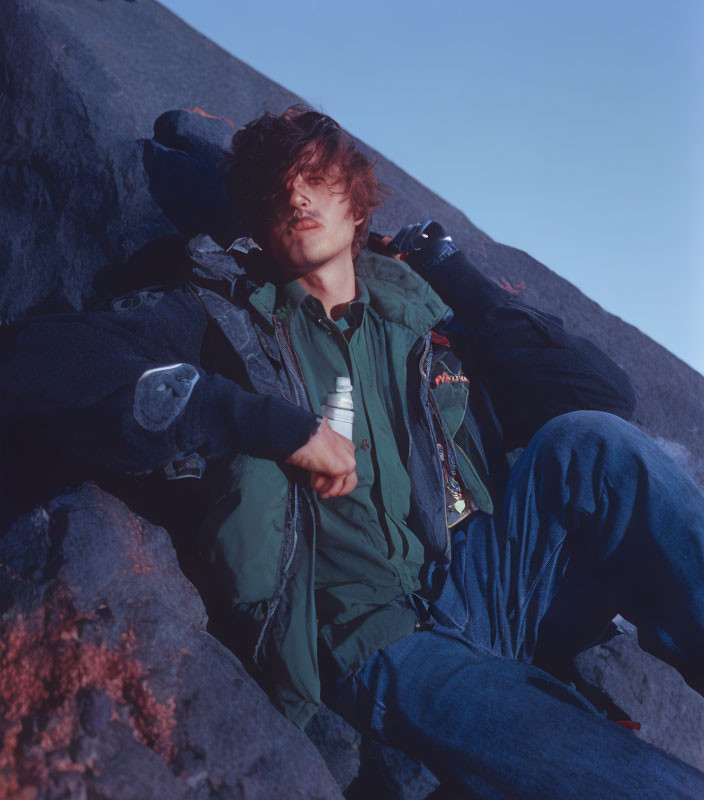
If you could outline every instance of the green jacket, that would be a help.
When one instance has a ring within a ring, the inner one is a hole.
[[[472,500],[469,509],[491,513],[500,506],[512,461],[511,454],[526,445],[535,432],[553,416],[579,409],[593,409],[630,416],[636,400],[627,375],[588,340],[565,331],[560,319],[525,306],[480,273],[458,250],[427,275],[434,288],[400,261],[363,251],[354,263],[369,291],[371,304],[387,325],[400,326],[408,335],[392,337],[403,344],[394,357],[406,360],[406,423],[410,445],[406,466],[411,482],[411,510],[407,523],[425,547],[426,559],[420,574],[422,595],[430,604],[439,597],[451,558],[451,523],[446,493],[449,477],[458,482]],[[202,539],[236,626],[239,656],[260,670],[259,678],[277,706],[302,728],[320,704],[314,587],[316,534],[307,477],[271,461],[238,454],[231,463],[218,500],[204,526]],[[267,395],[277,394],[308,409],[305,387],[285,325],[274,313],[276,292],[273,284],[256,285],[229,256],[210,252],[194,270],[207,280],[193,287],[208,314],[234,350],[250,389]],[[453,352],[430,334],[442,320],[470,383],[457,380],[461,368]],[[221,285],[218,293],[204,286]]]
[[[246,639],[250,656],[263,672],[264,683],[277,706],[302,728],[320,704],[317,646],[317,628],[314,589],[316,532],[306,476],[300,476],[272,461],[236,455],[216,505],[206,521],[200,537],[207,543],[208,557],[217,574],[221,591],[226,591],[237,629],[251,631]],[[399,351],[391,356],[408,363],[408,369],[420,379],[409,381],[418,395],[428,393],[429,331],[449,310],[427,283],[402,262],[364,251],[354,265],[369,290],[370,304],[387,325],[400,327],[404,335],[392,337]],[[200,287],[200,298],[221,329],[223,312],[247,321],[261,345],[261,356],[271,365],[280,382],[280,393],[294,402],[307,406],[305,390],[283,321],[275,316],[275,286],[267,284],[253,288],[243,305],[226,309],[229,302]],[[438,409],[456,431],[464,414],[467,396],[466,384],[449,382],[438,387],[441,400]],[[440,561],[449,562],[449,535],[443,518],[442,529],[430,546]],[[437,469],[431,471],[437,494],[435,506],[444,519],[444,483]],[[491,504],[484,487],[477,484],[475,494]],[[468,464],[465,485],[476,477]],[[428,440],[436,437],[428,415]],[[230,336],[233,346],[245,337]],[[250,374],[255,355],[249,353]]]

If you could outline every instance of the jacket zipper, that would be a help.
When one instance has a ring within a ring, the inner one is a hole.
[[[293,486],[293,513],[291,525],[293,532],[293,543],[291,548],[291,552],[285,564],[277,577],[277,588],[267,607],[267,614],[256,643],[253,655],[253,661],[257,666],[261,666],[259,662],[261,649],[264,642],[284,590],[289,578],[289,571],[296,549],[297,540],[298,508],[298,487],[295,483]]]
[[[450,475],[454,478],[457,473],[457,463],[454,451],[455,445],[450,436],[445,424],[440,415],[439,409],[435,398],[430,392],[429,397],[429,403],[441,436],[444,441],[444,449],[447,456]]]
[[[440,473],[443,496],[442,501],[445,515],[446,551],[451,553],[451,538],[450,529],[447,523],[447,515],[445,493],[445,477],[438,450],[438,436],[436,430],[436,420],[432,418],[437,415],[437,420],[442,437],[445,441],[445,450],[448,454],[448,458],[453,466],[452,474],[454,477],[454,467],[456,463],[454,454],[448,446],[445,428],[440,418],[435,399],[430,392],[430,365],[432,361],[432,344],[429,334],[426,339],[425,347],[421,357],[419,366],[421,378],[422,392],[421,400],[425,411],[431,435],[435,444],[436,462],[440,469]]]
[[[293,388],[296,405],[302,405],[301,400],[294,377],[298,377],[302,384],[304,380],[292,348],[288,335],[281,322],[274,316],[273,321],[275,336],[279,346],[286,367],[291,379],[291,384]]]
[[[427,397],[428,405],[434,419],[430,419],[432,429],[435,430],[436,426],[440,436],[435,435],[436,440],[441,438],[449,462],[450,474],[454,477],[457,471],[457,464],[454,452],[454,445],[440,414],[436,399],[429,388],[430,365],[432,360],[432,344],[428,341],[421,363],[421,374],[424,386],[424,392]]]
[[[271,626],[272,621],[290,576],[289,571],[295,555],[298,538],[297,530],[299,510],[299,496],[298,485],[293,483],[293,513],[290,528],[293,532],[291,551],[283,567],[277,576],[277,588],[267,607],[267,614],[254,649],[253,660],[259,667],[259,661],[261,650]],[[303,377],[296,359],[286,331],[278,318],[272,317],[275,334],[284,363],[289,375],[291,385],[293,389],[296,405],[302,405],[296,378],[303,382]]]

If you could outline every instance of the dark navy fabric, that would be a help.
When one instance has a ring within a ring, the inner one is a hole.
[[[324,700],[360,730],[394,745],[427,764],[441,780],[480,798],[704,798],[704,774],[644,742],[601,716],[574,690],[531,662],[560,665],[589,644],[618,612],[638,626],[640,644],[676,667],[695,685],[704,672],[704,497],[684,471],[648,437],[615,415],[581,410],[553,419],[538,431],[511,470],[501,515],[475,514],[465,529],[454,534],[450,575],[437,602],[429,607],[436,627],[410,634],[373,655],[360,670],[335,685],[324,685]]]
[[[493,447],[486,440],[488,417],[494,415],[503,453],[524,446],[536,431],[551,418],[578,409],[604,410],[626,418],[632,415],[636,402],[635,392],[626,373],[589,340],[566,330],[559,318],[525,305],[480,272],[460,250],[422,273],[432,287],[452,309],[453,316],[445,325],[454,350],[461,358],[465,374],[475,381],[475,389],[470,395],[470,405],[482,429],[485,450]],[[490,409],[476,408],[481,400],[476,383],[486,390]]]
[[[30,321],[0,354],[0,424],[21,431],[25,442],[45,441],[87,463],[119,471],[148,472],[200,449],[206,457],[217,457],[236,452],[283,460],[307,441],[316,424],[314,414],[272,394],[265,396],[249,391],[213,370],[208,375],[200,364],[208,320],[200,301],[189,289],[180,289],[158,295],[155,302],[142,302],[119,311],[75,312],[40,316]],[[201,375],[182,411],[166,429],[156,432],[145,429],[134,418],[135,387],[145,371],[178,363],[187,364]],[[252,358],[246,365],[257,375]],[[259,347],[259,361],[266,362],[266,357]]]

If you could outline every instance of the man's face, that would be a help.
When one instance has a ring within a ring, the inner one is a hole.
[[[332,261],[351,259],[351,248],[356,227],[363,219],[354,221],[349,200],[345,196],[339,168],[335,167],[324,173],[310,171],[298,172],[282,194],[282,200],[275,213],[266,235],[266,249],[285,273],[293,277],[305,275]]]

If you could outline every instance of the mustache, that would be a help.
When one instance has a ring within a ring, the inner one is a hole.
[[[296,224],[303,219],[312,219],[317,222],[319,222],[319,215],[315,212],[306,212],[302,213],[295,213],[289,217],[286,224],[290,227],[295,227]]]

